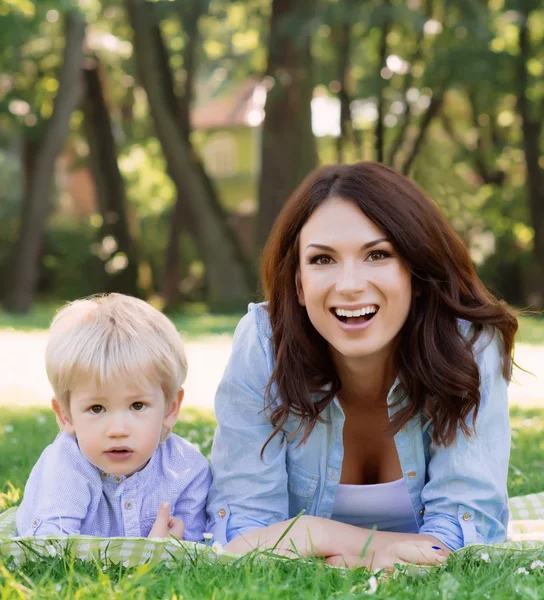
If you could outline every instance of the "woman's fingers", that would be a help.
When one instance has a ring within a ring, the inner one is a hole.
[[[420,565],[438,565],[444,563],[447,557],[444,552],[436,549],[430,542],[404,542],[399,544],[397,550],[399,559],[405,562]]]

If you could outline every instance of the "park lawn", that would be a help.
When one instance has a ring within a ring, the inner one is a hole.
[[[185,338],[193,338],[203,336],[223,334],[233,334],[237,324],[244,313],[222,314],[208,314],[204,305],[200,304],[195,304],[188,307],[185,313],[169,313],[168,315]],[[10,328],[22,331],[41,330],[47,330],[55,313],[62,304],[58,302],[37,302],[30,313],[24,315],[8,313],[0,308],[0,330]],[[517,337],[517,343],[536,345],[544,345],[544,315],[524,316],[519,319],[519,331]]]
[[[158,599],[279,599],[313,600],[317,598],[343,599],[369,597],[371,590],[370,574],[363,569],[347,571],[328,568],[319,561],[281,560],[256,561],[249,558],[234,566],[179,562],[172,568],[143,566],[129,569],[119,566],[111,566],[104,569],[95,563],[73,562],[61,557],[52,557],[19,569],[9,562],[0,566],[0,600],[30,598],[44,600],[62,598],[94,599],[99,598],[131,600]],[[372,597],[398,599],[510,599],[521,598],[536,599],[544,597],[544,568],[531,569],[529,560],[522,558],[483,559],[453,556],[444,567],[424,577],[416,578],[404,573],[393,579],[378,579],[378,589]],[[50,410],[43,409],[4,409],[0,416],[0,511],[18,503],[28,474],[43,448],[54,439],[57,427]],[[509,487],[510,495],[525,494],[544,490],[544,410],[513,408],[512,412],[513,440]],[[211,413],[185,409],[175,431],[197,444],[205,455],[209,457],[215,421]],[[526,569],[527,573],[517,573],[518,569]]]

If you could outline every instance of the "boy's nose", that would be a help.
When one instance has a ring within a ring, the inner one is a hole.
[[[107,434],[111,437],[121,437],[127,435],[127,428],[126,421],[122,418],[112,418],[108,425]]]

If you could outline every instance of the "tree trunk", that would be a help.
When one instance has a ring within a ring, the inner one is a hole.
[[[109,115],[104,98],[99,72],[99,64],[96,59],[93,64],[85,67],[83,71],[86,91],[83,107],[86,133],[90,152],[90,162],[95,183],[98,202],[103,221],[101,237],[112,236],[117,243],[117,253],[123,253],[128,261],[125,268],[116,268],[115,262],[111,262],[104,288],[109,292],[118,292],[139,297],[138,278],[138,254],[130,229],[127,214],[127,202],[124,183],[117,162],[117,151]]]
[[[422,118],[418,135],[408,155],[402,164],[401,171],[404,175],[408,174],[425,138],[428,129],[433,119],[439,112],[444,99],[445,90],[443,89],[437,91],[433,96],[426,112]]]
[[[25,192],[20,232],[14,253],[12,282],[4,303],[5,307],[10,311],[27,312],[31,307],[36,289],[39,273],[39,262],[48,215],[50,210],[55,161],[62,149],[63,142],[68,134],[72,114],[78,105],[82,96],[81,71],[83,56],[83,42],[85,34],[85,23],[75,11],[67,14],[66,21],[63,63],[59,76],[59,87],[55,100],[52,114],[46,125],[37,154],[33,161],[33,168],[28,187]]]
[[[534,261],[529,276],[529,286],[528,295],[531,308],[539,310],[544,306],[544,171],[539,164],[540,156],[540,141],[542,129],[542,124],[540,119],[531,114],[531,109],[527,95],[529,76],[527,64],[531,56],[528,22],[528,15],[522,14],[519,35],[519,48],[520,52],[517,77],[519,88],[517,102],[518,110],[522,120],[522,130],[524,151],[527,174],[527,187],[529,198],[529,205],[534,235],[533,257]]]
[[[286,201],[305,176],[316,167],[318,162],[316,146],[311,123],[311,103],[313,91],[312,60],[310,44],[312,27],[311,23],[316,3],[312,0],[273,0],[268,51],[267,77],[274,85],[268,92],[265,105],[265,116],[262,135],[262,167],[259,189],[259,211],[257,221],[257,244],[260,249],[265,243],[275,219]]]
[[[340,22],[331,25],[331,33],[332,41],[338,49],[338,68],[337,75],[339,84],[338,97],[340,105],[340,134],[336,140],[337,162],[344,163],[344,149],[347,141],[355,142],[355,135],[351,111],[351,95],[349,86],[350,53],[351,47],[352,27],[351,14],[354,7],[353,0],[345,2],[345,10],[348,11],[347,17]]]
[[[386,111],[385,104],[383,80],[381,76],[381,70],[386,67],[387,51],[387,38],[391,25],[389,18],[385,18],[382,28],[379,52],[379,61],[377,77],[378,86],[377,103],[377,115],[375,133],[375,138],[376,160],[382,164],[385,159],[384,153],[385,147],[385,137],[384,116]],[[390,6],[390,0],[385,0],[384,4],[389,10]]]
[[[128,13],[134,33],[135,54],[141,81],[147,93],[150,110],[168,166],[168,171],[174,182],[179,194],[183,194],[190,208],[194,221],[196,232],[195,240],[206,267],[208,287],[208,302],[212,310],[230,310],[239,309],[246,304],[252,292],[244,266],[239,260],[240,252],[229,233],[225,216],[217,214],[220,207],[214,206],[193,156],[191,150],[178,126],[178,120],[170,109],[160,74],[160,57],[150,21],[150,12],[144,0],[127,0]]]

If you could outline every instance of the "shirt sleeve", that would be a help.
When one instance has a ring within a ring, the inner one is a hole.
[[[82,455],[75,439],[66,433],[61,433],[53,443],[45,449],[32,471],[25,487],[23,499],[16,513],[16,525],[19,536],[67,535],[80,533],[83,521],[87,518],[97,487],[101,489],[100,477],[97,471]]]
[[[195,462],[194,468],[195,474],[179,499],[176,503],[172,514],[183,521],[185,528],[183,539],[197,542],[203,540],[203,533],[205,532],[206,520],[206,501],[211,482],[211,471],[208,461],[199,453],[195,450],[197,456]]]
[[[281,432],[272,438],[261,459],[261,450],[273,431],[269,411],[265,409],[265,390],[268,385],[273,366],[272,346],[268,338],[260,333],[260,328],[270,327],[266,310],[251,304],[249,312],[240,322],[234,336],[232,353],[216,395],[215,408],[217,424],[212,451],[212,461],[213,480],[208,500],[208,531],[213,533],[216,541],[225,543],[248,531],[260,528],[288,518],[288,498],[286,460],[286,446]]]
[[[453,550],[475,543],[490,544],[499,543],[505,540],[508,517],[507,476],[510,451],[510,427],[507,394],[507,382],[503,376],[502,344],[498,334],[492,335],[483,333],[475,346],[476,361],[480,370],[480,408],[475,423],[476,432],[468,438],[459,430],[455,442],[447,447],[430,445],[430,459],[427,470],[428,480],[422,491],[422,500],[424,507],[424,518],[420,533],[433,535]]]

